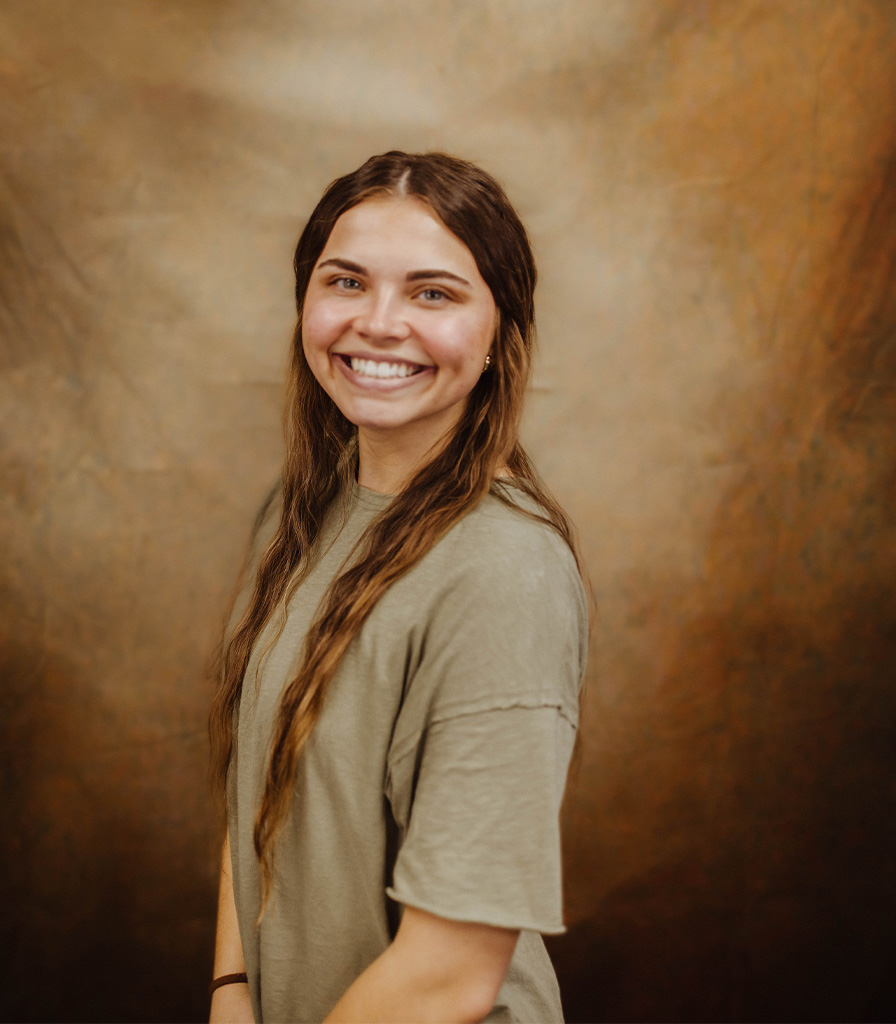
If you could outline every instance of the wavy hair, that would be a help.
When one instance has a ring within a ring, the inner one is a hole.
[[[513,502],[495,482],[499,470],[509,469],[511,484],[531,497],[539,511],[533,514],[556,530],[578,558],[570,522],[539,479],[517,436],[534,343],[535,264],[526,231],[498,182],[471,163],[439,153],[411,154],[394,151],[372,158],[328,187],[300,236],[294,259],[298,320],[293,337],[286,416],[287,453],[282,479],[282,511],[277,531],[262,555],[247,609],[223,647],[221,676],[210,717],[214,773],[223,790],[233,752],[233,729],[247,667],[264,626],[286,603],[299,583],[327,511],[357,471],[357,431],[324,392],[307,365],[302,344],[303,305],[311,274],[339,216],[364,200],[380,196],[411,197],[427,204],[444,225],[468,247],[499,311],[491,368],[480,376],[453,431],[360,537],[352,563],[332,581],[305,639],[300,669],[284,689],[275,723],[267,775],[254,830],[255,849],[261,863],[264,894],[262,912],[271,889],[274,840],[289,811],[297,760],[320,714],[329,684],[346,650],[386,588],[420,561],[443,535],[490,492],[504,502]]]

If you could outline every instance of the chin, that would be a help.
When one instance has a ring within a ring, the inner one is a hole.
[[[396,436],[400,433],[414,429],[414,422],[386,417],[378,417],[362,416],[356,417],[346,416],[359,429],[379,433],[395,432]]]

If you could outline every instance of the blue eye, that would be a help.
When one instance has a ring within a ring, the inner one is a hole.
[[[435,288],[428,288],[421,291],[421,296],[428,301],[438,301],[446,297],[444,292]]]

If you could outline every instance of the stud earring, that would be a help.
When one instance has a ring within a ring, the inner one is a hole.
[[[485,362],[482,373],[487,370],[491,364],[491,357],[488,353],[485,358]]]

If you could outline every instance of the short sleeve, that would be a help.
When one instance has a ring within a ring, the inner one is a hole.
[[[407,834],[397,857],[392,886],[386,891],[393,899],[447,918],[550,933],[563,932],[559,808],[576,729],[556,706],[516,706],[472,713],[441,720],[429,729],[424,743]]]
[[[455,539],[455,556],[446,584],[433,604],[421,646],[423,652],[393,741],[386,791],[402,834],[388,894],[396,900],[447,918],[550,933],[563,932],[559,811],[577,725],[578,701],[587,646],[587,611],[581,582],[569,549],[548,527],[510,512],[514,517],[497,536],[489,534],[490,521],[481,521]]]

